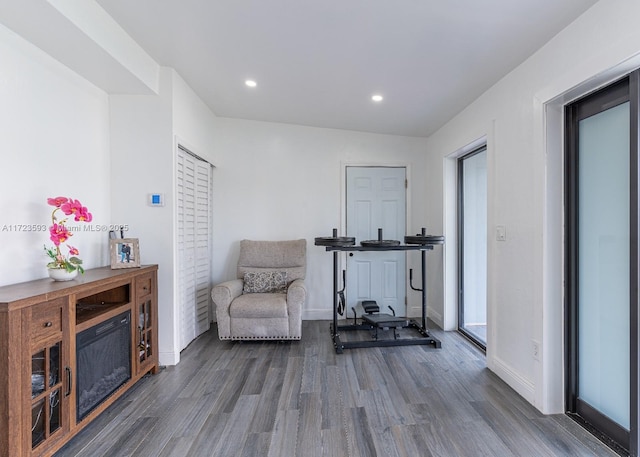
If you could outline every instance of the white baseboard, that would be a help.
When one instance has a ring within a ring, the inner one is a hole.
[[[180,360],[180,354],[172,352],[158,352],[159,361],[159,365],[164,366],[170,366],[177,365]]]
[[[303,320],[333,320],[333,309],[307,309],[303,310],[302,317]]]
[[[487,358],[487,367],[504,381],[520,395],[526,400],[533,405],[535,404],[535,387],[533,383],[512,369],[505,363],[499,359],[494,357],[490,362]]]
[[[439,313],[435,311],[431,308],[427,308],[427,317],[437,324],[440,328],[444,328],[443,321],[443,316]]]
[[[421,306],[409,306],[407,309],[407,317],[412,318],[417,318],[421,317]]]

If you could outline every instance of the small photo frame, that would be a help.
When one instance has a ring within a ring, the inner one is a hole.
[[[120,239],[110,239],[110,247],[111,269],[131,268],[140,267],[139,240],[132,238],[124,238]]]

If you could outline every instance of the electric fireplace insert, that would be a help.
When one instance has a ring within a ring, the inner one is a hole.
[[[78,333],[76,338],[77,368],[77,420],[80,421],[110,395],[131,378],[131,335],[130,310]]]

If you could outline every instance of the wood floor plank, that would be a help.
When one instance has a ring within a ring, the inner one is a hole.
[[[194,341],[181,353],[181,363],[144,378],[57,453],[56,457],[220,457],[233,456],[304,457],[313,456],[326,457],[417,456],[432,457],[524,456],[528,457],[615,456],[612,451],[565,415],[543,415],[485,367],[484,354],[456,333],[430,330],[442,343],[442,349],[424,346],[349,349],[335,355],[327,321],[304,321],[302,341],[284,342],[261,341],[242,343],[218,340],[215,327]],[[348,338],[367,339],[370,333],[361,332]]]
[[[210,450],[211,455],[222,457],[240,456],[245,442],[249,434],[247,426],[248,419],[254,416],[259,399],[259,395],[241,395],[238,399],[232,413],[230,413],[223,431],[215,447]]]
[[[376,450],[377,455],[388,457],[402,457],[401,446],[398,445],[392,432],[391,427],[382,427],[372,426],[373,433],[371,435],[371,439],[373,440],[373,444]],[[422,454],[414,454],[418,456]]]
[[[265,344],[265,350],[270,351],[271,353],[271,362],[270,367],[273,368],[286,369],[289,360],[292,346],[297,346],[298,342],[287,341],[283,342],[279,342],[275,345],[271,344]]]
[[[262,390],[259,396],[259,399],[254,416],[250,420],[248,427],[250,432],[254,433],[267,432],[272,432],[275,422],[275,417],[277,413],[279,396],[284,382],[284,370],[279,368],[269,368],[264,374],[264,381]]]
[[[399,401],[394,401],[386,390],[377,390],[375,391],[368,391],[363,393],[364,405],[370,426],[378,428],[383,428],[395,425],[404,425],[416,423],[406,403]]]
[[[209,364],[194,372],[191,379],[182,390],[178,393],[177,398],[200,398],[207,395],[219,395],[229,376],[230,370],[221,368]]]
[[[432,388],[428,389],[422,403],[425,407],[433,411],[438,419],[445,425],[451,427],[456,427],[468,422],[476,422],[482,419],[473,408],[468,397],[467,399],[460,393],[458,385],[443,380],[440,382],[434,383]]]
[[[249,433],[245,441],[240,454],[236,454],[242,457],[247,457],[266,456],[270,445],[271,435],[270,433]]]
[[[392,426],[390,430],[393,436],[393,441],[396,445],[397,454],[403,457],[411,457],[415,456],[428,457],[432,457],[433,455],[427,446],[425,441],[421,437],[421,433],[415,431],[417,430],[421,430],[423,426],[417,425],[411,425],[407,426]]]
[[[440,457],[449,456],[459,456],[460,454],[457,449],[456,441],[466,439],[463,433],[463,429],[459,424],[454,428],[450,425],[445,425],[443,421],[437,418],[423,425],[409,426],[411,440],[415,445],[415,447],[422,450],[421,452]]]
[[[321,416],[322,421],[321,430],[330,429],[338,429],[344,425],[344,397],[340,377],[340,371],[338,367],[334,366],[324,366],[321,371],[321,409],[322,407]]]
[[[490,426],[482,421],[477,422],[465,423],[463,428],[456,430],[447,429],[446,433],[448,434],[452,443],[454,443],[456,451],[462,456],[467,457],[488,457],[501,456],[508,457],[513,455],[508,448]],[[541,453],[535,455],[541,457],[545,454]],[[536,449],[536,452],[545,451]]]
[[[213,413],[208,417],[200,431],[192,440],[188,452],[184,455],[187,457],[204,457],[213,455],[212,451],[220,441],[222,438],[224,430],[229,419],[230,414],[221,412],[217,413]]]
[[[303,361],[303,368],[300,390],[301,393],[315,393],[320,391],[320,361],[318,355],[318,346],[316,345],[305,348],[305,353]]]
[[[398,393],[406,404],[419,403],[423,400],[424,391],[422,383],[414,376],[410,370],[411,364],[406,362],[406,357],[401,357],[401,353],[390,351],[386,351],[383,355],[384,362],[388,369],[384,371],[389,374],[398,388]]]
[[[160,454],[169,441],[174,436],[174,432],[177,427],[183,427],[182,424],[185,419],[191,420],[193,408],[199,408],[200,405],[194,399],[179,399],[168,408],[164,414],[158,417],[155,423],[144,438],[139,443],[135,449],[135,455],[138,457],[154,457]]]
[[[224,386],[221,397],[224,403],[223,410],[226,413],[231,413],[234,411],[236,403],[239,399],[242,393],[251,371],[257,360],[253,357],[238,360],[237,368],[230,374],[228,381]]]
[[[531,449],[535,449],[542,455],[553,455],[553,450],[547,446],[546,439],[540,439],[539,435],[535,431],[535,427],[524,427],[531,424],[527,424],[528,419],[496,406],[487,401],[476,401],[471,404],[494,432],[509,449],[514,456],[525,456],[529,454]]]
[[[132,424],[129,425],[123,433],[119,434],[118,439],[114,441],[110,447],[106,450],[105,455],[137,455],[136,451],[140,444],[150,432],[158,420],[158,417],[141,417]]]
[[[269,449],[268,452],[268,457],[293,456],[298,455],[296,452],[296,446],[298,433],[299,417],[299,411],[288,409],[278,411],[276,416]]]
[[[354,408],[362,405],[360,402],[360,391],[356,373],[352,361],[352,357],[340,357],[337,361],[339,380],[341,386],[345,408]]]
[[[292,409],[297,410],[299,407],[299,399],[302,379],[303,365],[303,359],[299,357],[291,357],[286,368],[282,391],[279,398],[278,409],[283,410]]]
[[[343,457],[348,456],[348,446],[346,434],[344,430],[340,428],[336,429],[323,429],[321,432],[321,442],[322,450],[321,455],[324,457]]]
[[[257,395],[261,394],[263,386],[265,382],[265,376],[271,364],[272,359],[271,352],[266,350],[267,346],[263,346],[255,355],[252,359],[252,364],[246,375],[246,379],[242,389],[241,394],[246,395]]]
[[[192,440],[188,438],[182,437],[172,437],[167,443],[158,456],[159,457],[183,457],[187,455],[192,444]]]
[[[351,413],[347,423],[349,436],[352,438],[349,443],[352,447],[349,451],[349,455],[368,457],[377,457],[377,453],[372,435],[373,429],[370,427],[365,408],[363,407],[359,407],[357,408],[352,408],[350,412]]]
[[[319,393],[301,393],[300,398],[300,413],[297,431],[297,439],[296,448],[300,453],[303,449],[306,456],[322,456],[321,436],[320,433],[322,420],[321,419],[321,397]]]
[[[350,352],[355,378],[352,382],[356,382],[360,391],[375,390],[378,386],[380,377],[379,368],[374,362],[372,353],[379,352],[379,348],[368,348],[366,349],[355,349]]]

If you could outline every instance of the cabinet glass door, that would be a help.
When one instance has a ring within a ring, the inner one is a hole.
[[[153,345],[152,336],[153,325],[152,312],[152,306],[151,298],[150,298],[139,304],[138,328],[139,332],[138,354],[139,360],[139,364],[141,365],[151,358]]]
[[[31,362],[31,429],[32,449],[47,439],[61,428],[62,421],[61,414],[62,379],[61,375],[62,369],[61,349],[62,343],[58,342],[33,354]]]

